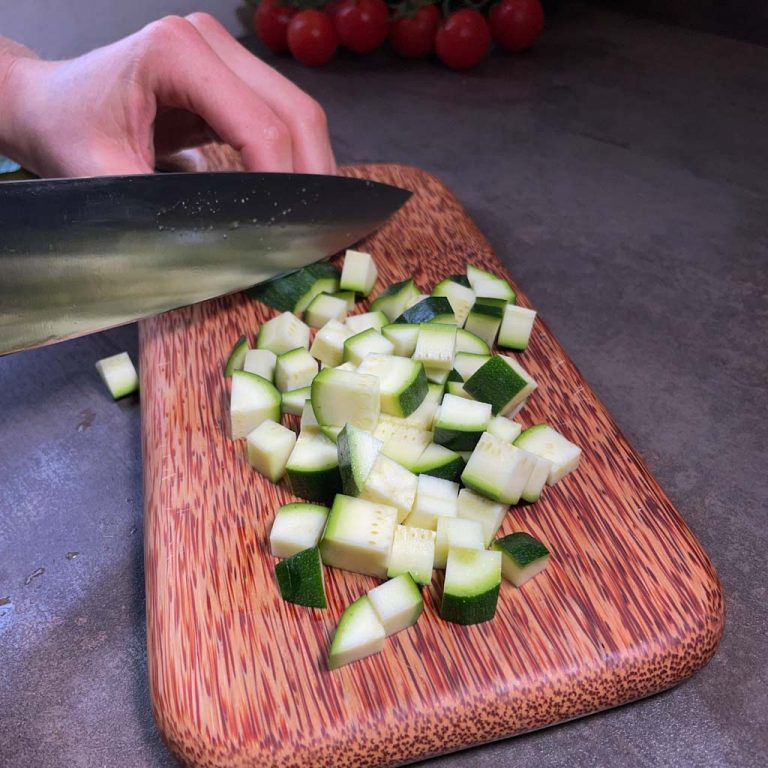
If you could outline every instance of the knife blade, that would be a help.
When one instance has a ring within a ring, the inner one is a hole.
[[[367,180],[336,176],[220,172],[0,182],[0,355],[90,333],[243,289],[327,257],[351,245],[376,229],[411,196],[407,190]]]

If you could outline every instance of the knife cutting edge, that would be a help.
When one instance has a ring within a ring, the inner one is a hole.
[[[0,183],[0,355],[94,332],[243,289],[335,254],[373,232],[411,196],[409,191],[372,181],[338,176],[228,172],[208,172],[74,179],[12,181]]]

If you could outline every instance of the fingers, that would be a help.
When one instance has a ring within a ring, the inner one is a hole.
[[[255,93],[226,65],[191,23],[178,17],[167,17],[146,27],[142,36],[143,54],[141,58],[142,74],[163,106],[185,110],[201,117],[216,134],[240,152],[246,169],[274,172],[290,172],[295,170],[291,134],[284,122],[265,100]]]
[[[251,54],[230,35],[223,26],[210,15],[203,13],[194,13],[186,18],[198,31],[218,56],[250,89],[257,96],[264,100],[289,129],[292,141],[294,166],[297,172],[316,173],[336,173],[336,164],[330,142],[325,113],[321,106],[289,80]]]

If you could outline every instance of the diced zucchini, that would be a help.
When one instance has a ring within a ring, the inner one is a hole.
[[[417,474],[425,474],[455,482],[459,482],[465,463],[460,454],[433,442],[425,448],[412,470]]]
[[[372,292],[378,277],[378,270],[374,261],[370,254],[348,249],[346,252],[340,282],[341,289],[348,290],[367,296]]]
[[[426,447],[432,443],[432,433],[409,425],[404,424],[397,429],[392,436],[384,445],[382,453],[410,471],[414,471]]]
[[[301,415],[304,409],[304,405],[311,397],[311,387],[305,387],[289,391],[282,394],[281,410],[284,413],[295,415]]]
[[[287,557],[296,553],[316,546],[324,529],[329,511],[327,507],[321,505],[299,502],[295,502],[281,506],[277,511],[270,535],[271,554],[276,557]]]
[[[478,268],[472,265],[468,265],[467,270],[467,276],[470,284],[478,297],[484,297],[499,298],[509,302],[514,302],[516,299],[516,294],[507,281],[494,274]]]
[[[440,613],[444,620],[466,625],[481,623],[492,619],[495,615],[501,580],[501,553],[497,551],[451,548],[448,553],[443,594]]]
[[[336,442],[343,493],[350,496],[359,496],[362,492],[364,484],[384,444],[370,433],[357,428],[351,424],[346,424],[339,434]]]
[[[464,389],[479,401],[490,403],[494,414],[506,415],[527,398],[537,385],[534,379],[514,359],[501,355],[494,355],[471,375],[465,382]]]
[[[502,553],[502,573],[504,577],[518,588],[545,569],[550,559],[550,553],[546,546],[530,534],[523,532],[514,532],[494,542],[494,548]]]
[[[482,525],[479,521],[455,517],[440,517],[437,522],[434,557],[434,569],[445,569],[449,549],[457,547],[471,549],[484,550],[486,546]]]
[[[305,348],[301,347],[287,352],[278,356],[275,371],[275,384],[280,392],[285,392],[310,386],[318,371],[318,364],[314,357]]]
[[[288,602],[304,606],[322,609],[327,607],[324,585],[323,568],[319,550],[316,546],[289,556],[276,564],[275,569],[277,581],[282,598]]]
[[[486,342],[478,336],[470,332],[463,328],[457,329],[457,336],[456,347],[457,353],[468,353],[486,355],[490,355],[491,349]]]
[[[416,583],[427,584],[431,583],[435,548],[435,539],[436,535],[434,531],[402,525],[398,525],[394,535],[392,551],[387,575],[391,578],[406,574],[410,575]]]
[[[403,574],[391,579],[369,591],[367,596],[387,635],[390,636],[415,624],[423,611],[423,599],[419,588],[413,578],[407,574]]]
[[[512,444],[522,431],[522,426],[517,422],[504,416],[494,416],[489,423],[487,431],[504,441]]]
[[[519,500],[534,466],[533,457],[525,451],[501,440],[486,431],[481,437],[462,474],[462,481],[464,485],[489,498],[507,504],[516,504]]]
[[[532,471],[521,494],[521,498],[525,501],[532,503],[538,500],[550,474],[553,466],[551,460],[530,453],[534,461],[534,466]]]
[[[428,294],[419,293],[408,299],[404,311],[408,310],[425,299],[430,297]],[[397,322],[397,320],[394,321]]]
[[[248,459],[251,466],[275,484],[284,476],[286,464],[296,442],[296,435],[293,431],[274,421],[264,421],[247,435],[247,447]]]
[[[462,383],[464,379],[459,372],[454,369],[452,369],[449,373],[446,383],[446,388],[448,383]]]
[[[444,368],[436,368],[426,365],[424,367],[428,382],[441,385],[442,390],[443,389],[450,371]]]
[[[439,406],[442,400],[444,393],[444,384],[432,383],[431,381],[428,385],[428,391],[425,400],[431,402]]]
[[[329,294],[337,298],[344,300],[347,305],[348,313],[354,310],[356,302],[356,297],[354,291],[338,291],[333,293]]]
[[[400,420],[389,416],[383,415],[380,418],[373,435],[385,445],[395,433],[402,425]]]
[[[553,463],[546,484],[553,485],[578,467],[582,452],[580,448],[551,427],[545,424],[539,424],[524,430],[515,442],[515,445],[537,456],[545,458]]]
[[[499,299],[478,297],[465,322],[465,329],[479,337],[491,347],[494,345],[502,320],[506,303],[503,299]]]
[[[451,274],[453,275],[448,275],[446,279],[450,280],[466,287],[472,287],[468,279],[466,274]]]
[[[245,335],[241,335],[234,344],[225,364],[224,369],[224,377],[231,377],[235,370],[243,370],[246,354],[249,349],[247,338]],[[104,362],[103,360],[96,364],[97,369],[101,373]],[[111,360],[115,358],[107,358],[107,360]],[[122,354],[127,356],[127,352]],[[254,371],[260,375],[259,371]]]
[[[269,320],[262,324],[257,339],[257,348],[270,350],[278,356],[299,347],[309,349],[310,328],[290,312],[285,312]]]
[[[397,514],[397,522],[401,523],[409,514],[413,505],[416,494],[418,479],[414,474],[384,454],[380,453],[365,481],[361,497],[395,509]]]
[[[339,494],[335,498],[319,545],[324,563],[339,568],[381,578],[386,577],[397,520],[397,509],[367,500]]]
[[[274,376],[277,359],[275,353],[267,349],[246,350],[243,367],[244,371],[256,374],[270,381],[274,381]]]
[[[398,417],[406,417],[415,411],[422,403],[427,393],[427,380],[423,366],[415,360],[392,355],[372,353],[366,356],[358,366],[358,373],[373,375],[379,379],[380,385],[381,412]]]
[[[395,323],[414,324],[431,323],[456,324],[456,317],[447,298],[440,296],[427,296],[403,311],[394,321]]]
[[[310,350],[313,357],[328,366],[337,366],[342,363],[343,357],[344,343],[346,339],[353,335],[347,326],[337,320],[329,320],[316,334]]]
[[[345,340],[343,357],[344,361],[349,361],[358,367],[365,357],[370,354],[384,354],[391,355],[394,351],[394,345],[380,333],[374,329],[370,328]]]
[[[364,596],[349,605],[342,615],[336,630],[329,652],[329,669],[333,670],[345,665],[377,653],[383,650],[386,633],[373,608],[368,597]]]
[[[473,450],[487,428],[491,417],[491,404],[466,399],[450,394],[446,394],[443,399],[442,404],[434,425],[434,442],[456,451]]]
[[[464,383],[484,364],[490,359],[490,355],[484,354],[461,352],[457,352],[454,362],[454,368],[461,376]]]
[[[307,400],[304,404],[301,415],[300,424],[300,431],[320,431],[320,425],[312,407],[311,400]]]
[[[380,331],[389,322],[387,317],[382,311],[371,311],[360,314],[347,317],[346,324],[351,332],[350,335],[358,334],[369,329]]]
[[[341,486],[336,445],[321,433],[313,431],[301,431],[286,467],[286,473],[290,487],[295,495],[308,500],[328,504],[340,490]]]
[[[485,546],[489,546],[494,539],[503,522],[507,512],[507,506],[501,503],[490,500],[478,494],[467,488],[463,488],[459,493],[458,502],[458,517],[463,519],[474,520],[480,523],[482,527]]]
[[[518,350],[525,350],[528,345],[537,312],[514,304],[507,304],[498,336],[498,344],[502,347]]]
[[[351,362],[346,362],[336,367],[337,370],[342,371],[356,372],[358,367]]]
[[[418,476],[418,483],[416,495],[412,510],[406,521],[407,525],[436,531],[437,521],[440,517],[457,517],[459,484],[447,480],[424,474]]]
[[[139,381],[136,370],[127,352],[123,352],[118,354],[99,360],[95,366],[102,380],[109,390],[112,397],[116,400],[138,391]]]
[[[319,373],[312,382],[311,391],[311,400],[314,411],[320,424],[342,426],[349,422],[357,427],[370,431],[374,430],[378,422],[380,410],[379,381],[376,377],[333,368],[326,368]]]
[[[450,304],[455,317],[456,322],[459,326],[463,325],[475,301],[475,294],[472,289],[450,279],[444,279],[435,286],[432,292],[432,296],[441,296],[447,298]]]
[[[416,324],[404,324],[394,323],[386,325],[381,328],[382,334],[394,345],[394,354],[404,357],[411,357],[415,350],[420,326]]]
[[[431,430],[434,419],[438,406],[435,402],[429,400],[425,397],[420,406],[405,418],[405,422],[409,425],[424,430]]]
[[[335,320],[341,322],[345,321],[348,311],[347,302],[343,299],[335,297],[327,293],[321,293],[314,297],[306,309],[304,317],[306,323],[310,326],[316,328],[321,328],[331,320]]]
[[[280,421],[281,405],[281,395],[271,382],[257,375],[239,370],[233,371],[230,407],[231,431],[233,439],[244,438],[264,421],[269,420],[276,422]]]
[[[410,299],[420,294],[420,290],[416,287],[412,277],[406,280],[392,285],[386,288],[370,305],[371,310],[376,311],[382,311],[391,322],[403,312]]]
[[[299,314],[305,309],[316,295],[320,293],[333,293],[339,289],[339,271],[333,266],[324,262],[311,264],[292,273],[261,284],[250,289],[247,293],[252,297],[278,310],[293,312]]]
[[[338,426],[328,425],[319,425],[319,431],[323,434],[329,439],[336,444],[338,440],[338,437],[341,432],[343,428]]]
[[[418,361],[431,370],[444,370],[450,372],[453,367],[456,353],[456,327],[439,323],[423,324],[419,330],[416,347],[412,358]]]
[[[453,381],[446,381],[446,393],[463,399],[474,400],[474,398],[464,389],[463,382]]]

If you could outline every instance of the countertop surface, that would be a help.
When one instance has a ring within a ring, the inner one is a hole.
[[[533,734],[428,761],[431,766],[763,766],[768,749],[768,597],[766,587],[768,464],[768,50],[577,5],[562,13],[534,53],[516,58],[494,56],[479,71],[459,76],[430,63],[406,64],[385,53],[361,60],[346,56],[319,72],[280,58],[275,64],[326,105],[340,162],[390,161],[414,164],[435,173],[455,191],[710,553],[724,585],[727,609],[726,634],[711,664],[676,689],[637,703]],[[140,429],[138,399],[111,402],[93,367],[97,359],[124,350],[138,357],[135,325],[0,360],[0,764],[6,768],[153,767],[174,765],[155,730],[148,701],[144,619]]]

